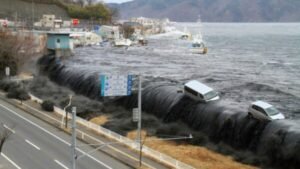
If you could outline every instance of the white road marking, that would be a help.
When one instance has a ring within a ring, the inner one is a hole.
[[[40,150],[40,148],[33,143],[26,139],[25,141],[32,146],[38,150]]]
[[[21,169],[21,167],[20,167],[8,157],[3,153],[0,154],[6,159],[18,169]]]
[[[128,157],[129,158],[138,162],[139,162],[139,159],[136,158],[127,153],[120,150],[112,146],[108,145],[107,147],[108,147],[117,152],[123,155]],[[22,104],[25,105],[27,107],[32,109],[49,118],[57,122],[61,123],[61,121],[54,118],[46,114],[35,108],[30,106],[25,103]],[[102,141],[98,139],[97,139],[94,137],[89,135],[78,129],[75,129],[78,131],[85,134],[87,136],[95,140],[96,140],[102,144],[104,143],[104,144],[106,143]],[[142,163],[146,166],[152,169],[156,169],[156,168],[147,163],[143,161]],[[82,154],[86,154],[85,152]]]
[[[15,134],[15,131],[7,126],[7,125],[4,124],[3,126],[7,129],[11,131],[11,132]]]
[[[26,121],[36,127],[50,135],[62,142],[69,146],[71,146],[71,144],[59,137],[52,133],[35,123],[22,116],[5,106],[0,104],[0,106],[7,110],[11,112],[20,118]],[[90,155],[87,155],[87,156],[95,161],[100,164],[109,169],[113,169],[111,167],[101,161],[100,161],[94,157]],[[78,148],[76,148],[79,152],[84,153],[85,153],[84,151]]]
[[[53,160],[63,168],[66,169],[70,169],[67,167],[59,161],[57,160]]]

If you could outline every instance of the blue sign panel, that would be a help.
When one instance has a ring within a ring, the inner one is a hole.
[[[101,96],[124,96],[131,95],[132,91],[132,84],[133,86],[132,79],[132,75],[100,75],[101,86]]]

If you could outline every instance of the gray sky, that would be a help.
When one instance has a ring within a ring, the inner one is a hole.
[[[131,0],[104,0],[104,2],[113,3],[121,3],[129,1],[133,1]]]

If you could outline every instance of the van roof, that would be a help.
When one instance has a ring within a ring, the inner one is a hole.
[[[256,101],[251,104],[254,105],[255,105],[260,107],[264,109],[265,109],[273,106],[263,101]]]
[[[185,82],[185,86],[186,86],[202,94],[205,94],[211,91],[213,91],[213,89],[209,87],[204,84],[199,82],[200,81],[193,80],[191,81],[190,81],[186,83]]]

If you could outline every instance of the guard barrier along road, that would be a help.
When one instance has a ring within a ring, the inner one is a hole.
[[[77,117],[76,120],[77,123],[82,125],[99,133],[103,135],[119,142],[137,151],[139,151],[139,143],[132,140],[119,134],[102,127],[79,117]],[[175,159],[169,156],[152,149],[146,146],[143,146],[142,152],[147,155],[161,162],[176,168],[177,169],[195,169],[195,168],[189,165]],[[85,140],[94,141],[92,142],[103,144],[103,142],[79,130],[77,130],[78,133],[81,138],[81,139]],[[54,112],[62,116],[64,116],[66,112],[62,109],[58,107],[54,106]],[[32,100],[38,103],[43,103],[43,100],[42,100],[35,96],[31,94],[29,94]],[[68,114],[68,118],[72,120],[72,117],[69,112]]]

